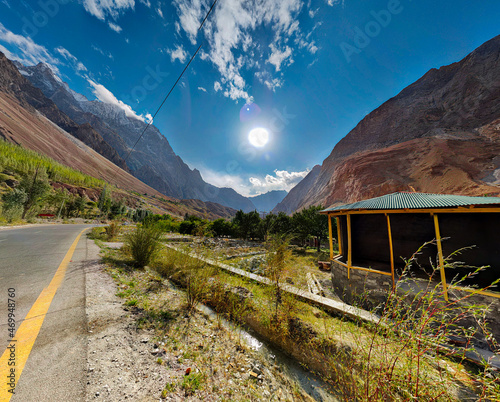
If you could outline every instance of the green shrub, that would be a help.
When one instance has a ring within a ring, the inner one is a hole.
[[[116,238],[119,234],[120,230],[120,226],[118,222],[114,221],[110,223],[105,229],[107,240],[110,241]]]
[[[93,227],[88,235],[87,234],[88,238],[89,238],[93,240],[104,240],[105,238],[105,228],[101,227]]]
[[[0,139],[0,165],[4,169],[8,169],[22,174],[29,175],[35,172],[38,167],[46,171],[49,179],[53,181],[61,181],[70,184],[81,186],[94,187],[94,188],[104,186],[105,182],[63,165],[50,158],[28,149],[21,146],[12,144]]]
[[[137,268],[143,268],[151,262],[159,250],[160,248],[160,242],[161,232],[157,229],[153,227],[148,227],[140,226],[126,236],[126,244],[133,258],[134,264]]]
[[[204,381],[205,381],[205,377],[203,373],[191,373],[183,378],[183,380],[181,384],[182,389],[186,390],[185,391],[186,396],[194,394],[197,390],[201,388]]]

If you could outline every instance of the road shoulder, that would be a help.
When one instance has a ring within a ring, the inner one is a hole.
[[[123,309],[122,299],[116,296],[117,288],[116,284],[101,264],[99,254],[100,249],[92,240],[87,239],[89,252],[86,270],[86,311],[88,326],[87,372],[86,400],[137,400],[142,401],[157,400],[168,378],[167,370],[163,367],[156,364],[150,353],[152,346],[148,343],[152,337],[152,333],[144,331],[137,332],[133,317]]]

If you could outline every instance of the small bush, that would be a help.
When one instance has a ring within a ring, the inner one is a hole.
[[[197,390],[201,388],[203,383],[205,379],[205,376],[201,373],[192,373],[186,376],[185,376],[182,382],[181,386],[185,391],[186,396],[194,394]]]
[[[141,226],[127,235],[126,238],[126,244],[133,258],[134,264],[137,268],[142,268],[150,264],[150,263],[156,255],[160,248],[160,242],[161,232],[155,228]]]
[[[106,236],[108,241],[110,241],[116,238],[119,234],[120,230],[120,226],[118,222],[114,221],[110,223],[110,225],[105,228]]]
[[[105,231],[103,227],[93,227],[88,235],[87,234],[88,238],[89,238],[93,240],[104,240],[105,236]]]

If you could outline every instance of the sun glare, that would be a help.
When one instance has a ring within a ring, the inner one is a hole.
[[[258,148],[262,148],[263,147],[268,143],[269,139],[269,132],[264,128],[257,128],[253,129],[249,132],[248,139],[251,145]]]

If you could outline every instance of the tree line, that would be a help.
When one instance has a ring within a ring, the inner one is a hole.
[[[270,213],[263,217],[256,211],[246,213],[241,210],[230,220],[221,218],[211,221],[192,215],[186,214],[183,221],[177,221],[169,215],[148,215],[143,222],[146,226],[153,225],[164,231],[176,232],[181,234],[217,237],[228,237],[262,241],[266,240],[268,235],[282,235],[289,236],[297,242],[303,243],[311,238],[315,238],[318,252],[323,241],[328,238],[328,216],[318,214],[324,207],[320,206],[311,206],[290,216],[282,212],[275,214]],[[331,221],[334,226],[336,221]]]

